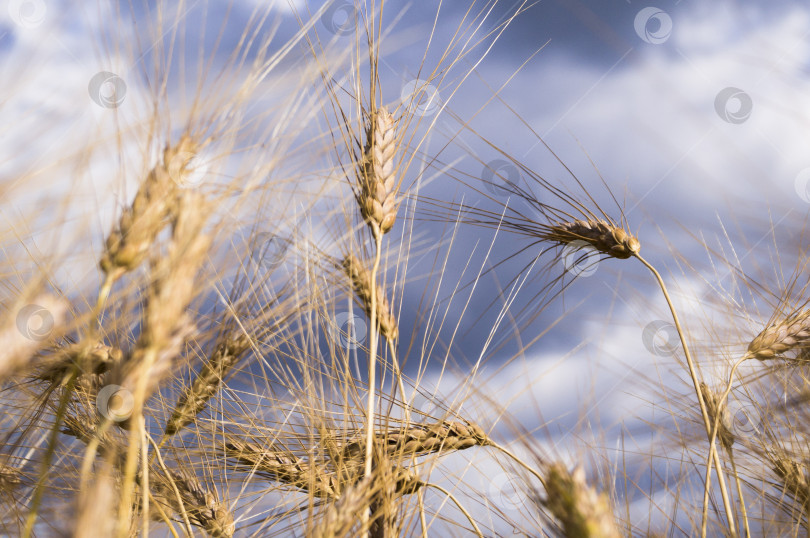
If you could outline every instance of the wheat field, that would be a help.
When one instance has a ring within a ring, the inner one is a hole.
[[[810,271],[806,231],[810,176],[806,149],[810,86],[809,10],[797,2],[766,9],[753,2],[724,1],[710,6],[607,6],[599,2],[333,0],[71,2],[67,0],[12,0],[3,4],[0,192],[0,536],[318,536],[810,536]]]

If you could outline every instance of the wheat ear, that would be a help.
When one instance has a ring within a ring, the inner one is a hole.
[[[154,391],[161,380],[170,369],[173,361],[193,327],[185,311],[194,294],[194,286],[197,274],[210,244],[210,238],[202,232],[207,213],[203,197],[191,192],[184,192],[178,199],[178,209],[172,223],[172,239],[166,256],[157,260],[152,266],[152,281],[149,286],[142,330],[138,343],[131,357],[123,364],[122,373],[114,372],[122,378],[121,385],[130,389],[133,394],[133,412],[130,420],[143,430],[142,409],[147,397]],[[119,517],[121,521],[128,519],[127,514],[131,507],[131,491],[136,470],[139,440],[145,434],[133,428],[130,435]]]
[[[548,232],[543,234],[543,238],[549,240],[566,244],[576,241],[584,241],[600,252],[619,259],[626,259],[637,254],[640,250],[640,242],[632,234],[620,227],[609,223],[605,220],[592,218],[586,220],[582,219],[566,222],[551,226]]]
[[[788,351],[797,350],[802,353],[810,349],[810,310],[805,310],[793,314],[771,325],[758,334],[749,344],[746,356],[760,360],[766,360],[784,356]]]
[[[361,213],[376,238],[390,231],[395,222],[397,209],[396,196],[396,177],[394,163],[396,150],[395,123],[393,117],[383,106],[371,114],[366,129],[366,140],[359,165],[358,175],[359,189],[357,198]]]
[[[100,266],[111,280],[115,280],[125,273],[134,269],[144,261],[159,232],[165,227],[174,210],[177,190],[177,174],[189,173],[186,169],[197,148],[196,143],[185,134],[176,145],[167,145],[164,150],[161,163],[151,170],[139,188],[131,205],[125,209],[116,226],[107,237],[105,250],[100,261]]]
[[[271,480],[282,482],[303,490],[309,491],[314,497],[335,498],[341,493],[340,483],[335,475],[326,473],[316,465],[311,464],[286,451],[275,450],[271,447],[263,447],[257,444],[243,441],[230,435],[225,444],[225,454],[242,466]]]
[[[376,445],[382,447],[387,455],[392,458],[399,456],[421,456],[437,452],[450,452],[456,450],[462,450],[475,446],[489,446],[493,444],[480,427],[471,423],[463,423],[451,421],[444,421],[426,425],[413,425],[403,428],[394,429],[376,435]],[[343,457],[347,459],[355,459],[363,457],[364,451],[363,443],[358,441],[348,444],[343,450]]]
[[[571,473],[563,464],[555,463],[547,468],[545,485],[546,498],[542,503],[560,523],[565,536],[571,538],[619,538],[621,535],[617,529],[607,497],[599,493],[586,483],[584,470],[579,466]]]
[[[376,319],[382,336],[387,340],[395,340],[398,336],[398,325],[385,291],[381,285],[376,285],[376,290],[372,290],[372,275],[366,266],[354,254],[349,254],[343,259],[341,266],[352,283],[352,287],[360,302],[367,316],[371,317],[371,310],[372,298],[376,299]]]
[[[210,359],[205,364],[195,379],[191,387],[187,389],[178,402],[165,428],[165,435],[173,435],[193,421],[198,414],[204,409],[209,399],[215,395],[228,371],[233,368],[242,356],[250,348],[250,341],[247,335],[240,332],[239,334],[228,336],[216,348]]]
[[[157,474],[151,478],[154,488],[154,495],[156,500],[176,512],[181,512],[180,502],[191,523],[202,529],[215,538],[229,538],[233,536],[235,529],[233,516],[230,512],[219,500],[216,494],[203,487],[196,478],[187,473],[171,470],[168,476],[161,474]],[[181,499],[177,499],[175,488]]]

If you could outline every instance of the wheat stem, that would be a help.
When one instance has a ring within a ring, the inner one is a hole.
[[[377,294],[372,292],[370,303],[370,320],[371,324],[368,366],[368,387],[367,420],[364,477],[371,477],[372,471],[372,462],[374,438],[375,414],[376,361],[377,355],[377,330],[378,326],[377,315]],[[381,259],[381,252],[382,234],[376,234],[375,239],[376,244],[374,264],[371,275],[371,290],[376,290],[376,281]],[[364,524],[370,516],[369,511],[364,510]]]
[[[131,510],[132,490],[134,486],[137,469],[137,455],[140,445],[137,429],[133,428],[129,438],[125,463],[124,478],[121,491],[122,498],[119,510],[119,522],[127,521]],[[148,382],[148,373],[156,361],[157,353],[155,349],[150,348],[145,351],[142,364],[142,370],[143,374],[138,376],[134,399],[133,412],[130,418],[131,423],[140,421],[142,416],[142,409],[145,401]],[[124,538],[126,531],[125,527],[119,525],[119,537]]]
[[[728,515],[729,529],[731,535],[736,536],[736,526],[731,516],[732,512],[721,464],[716,451],[712,450],[714,444],[712,440],[712,428],[705,402],[700,387],[700,382],[697,376],[697,371],[687,344],[677,313],[662,277],[658,271],[637,252],[634,252],[635,257],[646,267],[650,270],[658,282],[670,310],[686,359],[689,373],[692,380],[701,411],[707,437],[710,442],[710,454],[713,453],[714,464],[717,471],[718,479],[725,509]],[[705,517],[701,536],[705,537]],[[709,482],[707,481],[704,488],[709,489]]]
[[[138,426],[141,438],[140,441],[143,448],[143,454],[141,460],[141,469],[142,477],[141,482],[143,510],[143,533],[145,538],[148,538],[149,530],[149,494],[150,490],[149,485],[148,453],[147,436],[145,425],[145,420],[142,416]]]
[[[424,491],[419,491],[417,494],[417,498],[420,520],[421,530],[421,534],[422,538],[427,538],[427,526],[425,514],[424,495]]]

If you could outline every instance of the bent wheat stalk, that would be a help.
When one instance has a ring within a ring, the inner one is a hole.
[[[687,363],[687,368],[693,383],[700,408],[706,434],[710,444],[710,451],[717,474],[725,511],[726,511],[730,535],[736,536],[736,526],[733,520],[731,505],[726,485],[722,466],[717,452],[714,448],[714,440],[712,422],[709,417],[708,410],[700,386],[700,381],[697,375],[697,371],[688,346],[675,308],[663,279],[657,270],[637,252],[634,255],[655,277],[663,294],[671,313]],[[706,532],[706,522],[704,517],[702,528],[702,537]],[[706,491],[711,486],[707,479],[705,486]]]

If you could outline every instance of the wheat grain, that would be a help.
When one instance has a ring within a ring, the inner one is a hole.
[[[549,465],[545,479],[546,498],[542,503],[560,523],[565,536],[571,538],[586,538],[590,537],[609,538],[619,538],[621,535],[616,527],[612,512],[607,498],[588,485],[585,480],[585,472],[580,466],[571,472],[561,463]]]
[[[216,393],[227,372],[237,363],[242,355],[250,346],[250,339],[243,333],[228,337],[218,345],[209,361],[203,367],[190,388],[188,388],[178,402],[166,426],[166,435],[173,435],[192,421],[206,405],[208,400]]]
[[[626,259],[640,252],[640,244],[637,238],[625,230],[604,220],[591,218],[587,220],[581,219],[552,226],[544,235],[544,239],[567,244],[577,240],[586,242],[598,251],[618,259]]]
[[[761,332],[750,342],[746,356],[761,360],[766,360],[781,356],[792,350],[797,350],[801,352],[810,348],[810,309],[793,314],[782,320],[772,324]]]
[[[371,317],[372,289],[372,274],[361,261],[354,254],[350,254],[342,260],[343,270],[352,282],[352,286],[367,316]],[[398,336],[398,327],[396,318],[393,314],[389,301],[382,286],[378,285],[376,289],[376,314],[381,333],[388,341],[394,341]]]
[[[362,152],[362,158],[359,164],[358,177],[360,187],[357,198],[362,216],[371,228],[375,236],[378,237],[388,232],[394,225],[397,210],[396,195],[396,178],[394,166],[394,156],[396,151],[395,124],[393,116],[382,106],[372,113],[366,128],[366,142]]]

